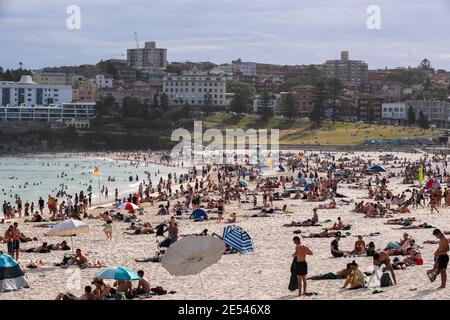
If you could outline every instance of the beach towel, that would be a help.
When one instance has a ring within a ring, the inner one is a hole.
[[[388,245],[388,247],[394,249],[398,250],[402,247],[397,243],[393,242],[389,242]]]
[[[296,258],[294,258],[292,262],[290,272],[291,270],[291,274],[289,283],[288,288],[290,291],[294,291],[298,289],[298,282],[296,274]]]

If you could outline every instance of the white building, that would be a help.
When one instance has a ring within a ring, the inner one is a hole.
[[[204,105],[205,99],[209,95],[212,101],[212,105],[218,107],[224,107],[226,104],[226,81],[225,77],[219,76],[204,72],[190,71],[182,73],[182,75],[168,75],[163,77],[163,92],[168,96],[170,105],[182,105],[186,104],[194,106],[200,106]]]
[[[89,79],[89,83],[96,86],[97,89],[102,88],[112,88],[113,86],[113,78],[109,76],[101,75],[95,75],[97,76],[93,79]]]
[[[219,66],[214,69],[216,71],[222,72],[227,75],[232,76],[235,80],[241,76],[246,77],[256,77],[257,73],[257,69],[256,68],[257,64],[254,62],[243,62],[239,59],[235,61],[232,61],[232,64],[228,64]]]
[[[156,48],[156,42],[150,41],[152,42],[145,42],[145,48],[127,49],[127,62],[128,66],[138,69],[147,67],[166,68],[167,66],[167,49]]]
[[[405,103],[383,103],[382,106],[382,119],[386,122],[390,124],[402,124],[407,118],[407,114],[408,110]]]
[[[3,122],[9,122],[25,124],[30,124],[34,123],[47,124],[58,123],[62,124],[68,122],[80,127],[82,122],[86,128],[86,123],[95,118],[95,103],[91,102],[87,102],[85,103],[64,103],[60,105],[55,105],[53,104],[45,106],[40,105],[38,106],[0,106],[0,124]]]
[[[410,101],[406,101],[406,105],[407,111],[411,105],[415,113],[417,121],[420,115],[421,110],[430,123],[439,125],[443,125],[447,124],[450,120],[450,103],[445,101],[433,100],[412,100]]]
[[[50,105],[50,104],[59,106],[64,103],[68,103],[72,101],[72,90],[71,86],[65,85],[52,85],[38,84],[32,81],[32,77],[27,75],[21,77],[19,82],[0,81],[0,106],[26,106],[28,107],[37,105],[42,106]]]

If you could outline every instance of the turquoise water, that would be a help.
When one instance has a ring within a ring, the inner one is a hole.
[[[62,157],[45,158],[41,157],[5,157],[0,159],[0,200],[2,204],[5,200],[15,204],[15,196],[19,194],[24,204],[26,200],[36,204],[40,196],[46,201],[49,195],[55,196],[58,191],[64,188],[67,193],[73,195],[83,190],[86,195],[88,187],[92,185],[92,198],[93,204],[99,203],[99,186],[97,177],[92,176],[92,172],[96,166],[100,171],[100,186],[105,185],[109,191],[109,199],[101,198],[101,203],[114,201],[114,191],[117,187],[120,195],[127,195],[131,192],[137,190],[140,182],[147,179],[146,171],[150,173],[154,188],[162,176],[165,180],[170,172],[178,175],[184,171],[180,168],[151,164],[146,165],[143,163],[131,165],[130,161],[120,161],[109,159]],[[114,178],[115,182],[108,182],[108,177]],[[133,181],[129,182],[129,176],[133,176]],[[134,179],[138,175],[138,182]]]

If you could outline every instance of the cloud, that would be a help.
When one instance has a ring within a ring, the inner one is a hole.
[[[405,3],[388,0],[316,0],[262,0],[254,1],[232,0],[95,0],[0,0],[0,37],[3,43],[0,53],[0,62],[7,67],[15,67],[20,59],[27,67],[38,68],[50,65],[95,63],[101,59],[111,58],[126,53],[127,48],[135,47],[134,34],[136,30],[142,47],[144,41],[155,40],[158,46],[168,48],[169,61],[199,61],[212,60],[217,63],[227,62],[238,57],[251,61],[282,64],[299,64],[318,63],[338,57],[341,50],[349,50],[352,58],[366,60],[371,68],[415,65],[426,56],[435,66],[450,69],[450,62],[447,56],[450,48],[446,33],[450,28],[450,6],[447,0],[426,1],[412,0]],[[81,7],[81,30],[72,31],[66,28],[66,7],[73,4]],[[381,30],[367,30],[367,7],[373,4],[381,7]]]

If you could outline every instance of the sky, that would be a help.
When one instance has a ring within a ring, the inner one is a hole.
[[[338,59],[342,50],[350,51],[350,59],[367,61],[370,69],[415,66],[424,58],[429,59],[435,68],[450,69],[450,0],[240,0],[7,0],[0,0],[0,65],[4,68],[17,68],[20,62],[28,69],[67,65],[94,64],[101,60],[126,58],[126,48],[136,48],[134,32],[138,34],[139,45],[143,47],[145,41],[156,41],[158,47],[168,48],[168,61],[209,61],[220,64],[239,58],[245,61],[290,65],[320,63],[332,59]],[[71,14],[66,11],[71,4],[80,7],[80,30],[67,29],[66,22]],[[371,4],[380,8],[380,29],[369,29],[366,22],[374,13],[366,11]]]

